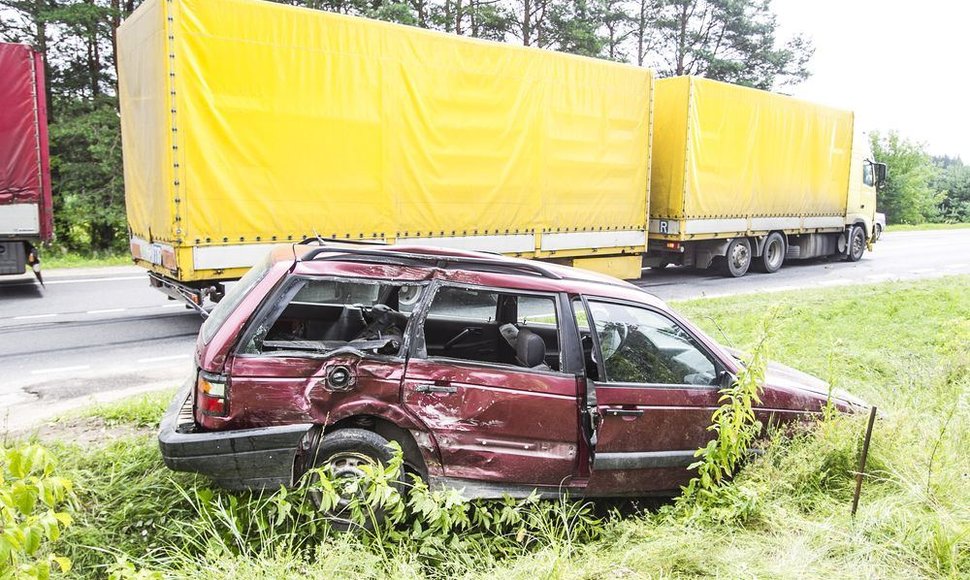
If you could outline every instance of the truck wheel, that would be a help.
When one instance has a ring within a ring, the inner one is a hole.
[[[346,490],[349,485],[365,476],[363,466],[385,466],[392,460],[395,452],[386,439],[374,432],[355,428],[344,428],[325,435],[318,446],[316,455],[312,464],[314,468],[324,467],[328,469],[340,496],[336,504],[330,510],[321,506],[322,496],[319,491],[310,490],[309,495],[318,509],[325,509],[324,514],[333,528],[339,531],[348,531],[356,527],[370,529],[384,521],[383,510],[377,509],[362,522],[353,520],[351,505],[354,494]],[[399,493],[404,493],[404,474],[402,468],[392,483]],[[310,484],[314,482],[317,475],[311,471]],[[358,490],[356,495],[362,498],[363,492]]]
[[[649,266],[650,269],[655,270],[662,270],[666,268],[670,265],[670,262],[666,260],[662,260],[655,265]]]
[[[722,272],[725,276],[736,277],[741,277],[745,275],[750,267],[751,263],[751,246],[748,238],[735,238],[729,245],[727,249],[726,254],[720,264]]]
[[[785,258],[786,248],[785,240],[781,234],[775,232],[770,234],[765,242],[761,258],[758,263],[759,270],[766,273],[773,273],[779,270],[783,264]]]
[[[856,262],[860,260],[864,253],[866,245],[866,237],[864,228],[860,227],[853,227],[849,235],[849,250],[846,259],[850,262]]]

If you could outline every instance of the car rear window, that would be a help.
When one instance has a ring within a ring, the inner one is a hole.
[[[260,354],[270,356],[312,356],[346,347],[354,348],[362,352],[390,355],[399,353],[412,311],[420,298],[421,286],[411,283],[383,280],[303,279],[295,281],[295,286],[282,291],[278,306],[267,313],[264,319],[255,321],[247,336],[242,352],[246,354]]]
[[[271,261],[268,256],[265,260],[251,268],[240,280],[230,287],[223,298],[210,313],[201,329],[202,340],[206,344],[212,339],[230,315],[257,284],[265,277],[271,266]]]

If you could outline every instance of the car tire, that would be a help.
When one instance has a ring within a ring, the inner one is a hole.
[[[879,224],[875,224],[874,226],[874,230],[873,241],[877,241],[880,239],[883,227]]]
[[[766,239],[761,256],[757,263],[758,269],[765,273],[773,273],[779,270],[784,263],[786,251],[786,243],[784,238],[779,232],[772,232]]]
[[[724,258],[718,261],[722,274],[729,277],[741,277],[745,275],[751,266],[751,244],[747,238],[734,238],[727,247],[726,255],[720,258]]]
[[[361,465],[387,465],[394,457],[395,451],[384,437],[371,431],[354,428],[344,428],[325,435],[318,445],[316,454],[311,464],[313,468],[329,466],[335,480],[344,477],[353,478],[362,476]],[[371,518],[363,522],[353,522],[348,506],[350,497],[341,499],[340,506],[324,514],[334,529],[338,531],[349,531],[356,528],[363,528],[369,530],[383,522],[384,516],[382,510],[375,510]],[[403,467],[392,484],[400,493],[404,493],[404,472]],[[319,508],[321,499],[319,493],[310,490],[311,501]]]
[[[850,230],[848,240],[849,238],[849,246],[846,258],[848,262],[857,262],[862,258],[866,247],[866,237],[864,228],[856,226]]]

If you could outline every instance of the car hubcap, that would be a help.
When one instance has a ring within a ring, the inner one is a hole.
[[[337,516],[343,516],[354,497],[360,495],[361,490],[353,485],[364,477],[365,473],[362,467],[366,465],[373,465],[374,461],[369,457],[359,453],[347,452],[333,455],[328,459],[326,464],[332,478],[339,497],[335,507],[330,513]]]

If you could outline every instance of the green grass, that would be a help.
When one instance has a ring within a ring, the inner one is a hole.
[[[131,256],[127,252],[121,253],[104,253],[82,254],[71,252],[59,252],[55,250],[45,251],[41,250],[41,265],[44,270],[54,269],[99,267],[129,265],[133,264]]]
[[[157,427],[160,419],[175,393],[176,389],[167,389],[159,391],[149,392],[116,402],[93,405],[80,410],[78,414],[82,417],[97,417],[103,419],[106,425],[127,424],[137,427]]]
[[[925,223],[912,225],[908,224],[893,224],[887,226],[887,231],[893,232],[906,231],[937,230],[960,229],[970,228],[970,223]]]
[[[757,577],[774,578],[970,578],[970,369],[970,276],[924,282],[896,283],[681,302],[673,305],[720,340],[743,349],[754,345],[764,316],[772,317],[771,358],[823,377],[880,407],[860,511],[854,521],[849,515],[855,465],[865,416],[840,417],[767,447],[766,455],[744,469],[717,505],[687,513],[669,509],[612,519],[591,542],[562,541],[551,535],[533,549],[498,555],[476,535],[426,555],[417,544],[367,541],[348,536],[331,536],[298,551],[267,542],[264,548],[241,552],[225,551],[201,522],[190,500],[207,487],[206,479],[167,471],[162,465],[153,436],[132,437],[88,449],[64,441],[51,449],[61,459],[59,473],[74,480],[78,495],[76,521],[55,548],[73,559],[78,577],[102,577],[122,552],[137,566],[163,571],[168,577],[313,578],[583,578]],[[164,405],[164,396],[155,395],[90,411],[110,421],[153,426]],[[237,501],[242,510],[250,505],[244,493]]]

